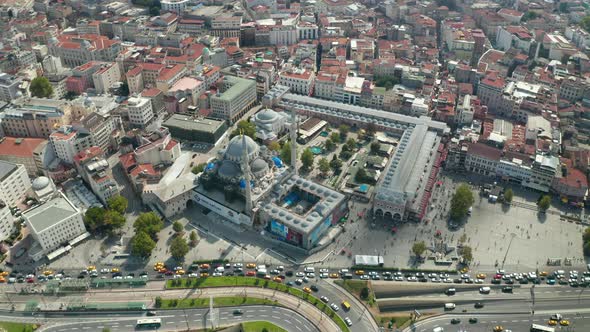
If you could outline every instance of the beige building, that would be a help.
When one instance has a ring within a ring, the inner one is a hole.
[[[243,116],[255,103],[257,98],[255,81],[231,76],[227,76],[223,78],[220,90],[218,90],[217,94],[211,97],[211,103],[212,115],[220,119],[228,120],[233,123]]]
[[[23,105],[22,106],[9,109],[0,115],[2,120],[2,128],[6,136],[25,137],[31,137],[48,138],[52,131],[63,124],[65,119],[64,113],[62,109],[58,107],[52,106]]]
[[[115,84],[119,82],[121,78],[121,74],[118,65],[114,62],[102,65],[100,69],[95,72],[92,76],[95,88],[97,93],[102,94],[107,93]]]
[[[0,140],[0,160],[18,164],[23,164],[25,168],[30,176],[36,176],[43,168],[43,160],[48,142],[46,139],[36,138],[25,138],[5,137]]]
[[[7,204],[9,206],[15,206],[23,200],[31,187],[31,182],[28,176],[25,166],[21,164],[15,164],[10,162],[0,161],[0,200]]]

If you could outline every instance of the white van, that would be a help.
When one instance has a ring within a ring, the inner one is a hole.
[[[313,267],[305,267],[304,270],[304,272],[309,273],[313,273],[315,272],[315,268]]]
[[[491,290],[491,288],[489,287],[480,287],[479,292],[483,294],[489,294]]]
[[[262,269],[266,270],[266,266],[264,265],[257,265],[256,267],[256,271],[258,271]]]
[[[453,303],[445,303],[444,308],[446,310],[451,310],[455,309],[456,305]]]
[[[433,332],[444,332],[444,328],[442,327],[437,327],[433,329]]]
[[[223,273],[225,269],[224,268],[223,266],[220,266],[216,268],[215,271],[221,273]]]

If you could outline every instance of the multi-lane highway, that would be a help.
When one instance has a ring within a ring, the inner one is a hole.
[[[310,332],[319,331],[310,321],[296,312],[288,308],[267,306],[242,306],[220,308],[217,313],[216,326],[226,326],[249,321],[268,321],[289,331]],[[77,332],[86,331],[91,332],[100,331],[104,328],[108,328],[112,331],[123,332],[137,330],[136,325],[138,319],[147,318],[144,313],[140,315],[108,316],[108,318],[97,316],[82,316],[73,322],[69,322],[55,318],[48,318],[36,317],[37,321],[44,322],[42,331],[49,332]],[[211,328],[209,309],[187,309],[185,310],[168,310],[160,312],[154,317],[162,320],[162,326],[157,331],[178,331],[178,330]],[[234,310],[239,309],[243,311],[241,315],[234,314]]]

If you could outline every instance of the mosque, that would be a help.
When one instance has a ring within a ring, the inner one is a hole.
[[[209,162],[200,177],[198,186],[194,190],[194,201],[211,212],[235,224],[264,230],[266,235],[273,238],[307,250],[315,248],[331,226],[336,224],[348,212],[346,196],[329,188],[306,179],[298,175],[296,164],[297,157],[296,122],[293,114],[290,122],[291,152],[291,166],[285,165],[276,153],[258,144],[251,138],[245,135],[238,135],[232,138],[225,148],[220,150],[216,159]]]

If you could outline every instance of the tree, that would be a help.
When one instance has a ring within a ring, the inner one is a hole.
[[[582,28],[587,31],[590,32],[590,15],[583,17],[582,19],[580,23],[579,23]]]
[[[378,153],[381,147],[381,144],[378,142],[373,142],[372,144],[371,142],[370,149],[371,153],[376,154]]]
[[[197,245],[198,241],[198,236],[195,230],[192,230],[189,236],[190,244],[191,247],[195,247]]]
[[[281,149],[280,156],[282,160],[285,164],[290,164],[291,162],[291,143],[288,141],[284,143]]]
[[[463,259],[467,262],[471,262],[473,260],[472,249],[470,246],[463,246],[462,249],[462,255]]]
[[[335,154],[333,158],[330,162],[330,166],[335,173],[339,172],[342,166],[342,161],[336,157],[336,155]]]
[[[325,175],[329,172],[330,168],[330,164],[329,161],[325,158],[321,158],[318,163],[319,169],[319,171],[323,174],[321,175]]]
[[[182,261],[189,250],[189,247],[186,241],[183,237],[177,237],[171,242],[170,249],[170,250],[172,257],[179,261]]]
[[[151,7],[149,9],[150,16],[159,16],[160,14],[160,8],[159,8],[155,6]]]
[[[335,144],[341,142],[341,137],[339,133],[337,132],[332,132],[330,136],[330,140]]]
[[[354,151],[354,150],[356,147],[356,142],[353,138],[349,138],[346,142],[346,146],[349,151]]]
[[[310,148],[306,148],[301,155],[301,161],[304,169],[309,170],[313,165],[314,157],[313,153]]]
[[[350,130],[350,127],[347,125],[343,124],[339,126],[339,131],[340,135],[342,138],[346,138]]]
[[[329,151],[333,151],[335,149],[336,145],[331,139],[327,139],[324,144],[325,149]]]
[[[160,308],[162,304],[162,298],[158,296],[158,297],[155,298],[155,306],[156,308]]]
[[[33,97],[45,98],[49,98],[53,93],[53,88],[49,81],[46,77],[40,76],[35,78],[31,81],[29,89]]]
[[[173,224],[173,229],[176,234],[181,233],[184,229],[184,228],[183,224],[179,221],[175,221]]]
[[[583,242],[589,242],[590,240],[590,227],[586,228],[586,229],[583,234]]]
[[[138,231],[135,235],[131,240],[131,250],[132,254],[139,257],[146,258],[150,256],[152,251],[156,247],[156,243],[149,234],[144,231]]]
[[[543,195],[540,199],[537,204],[539,208],[541,211],[545,211],[550,207],[551,201],[551,197],[548,195]]]
[[[532,11],[527,11],[523,16],[521,20],[524,22],[538,18],[539,15],[536,12]]]
[[[192,168],[191,171],[194,174],[198,174],[204,171],[205,167],[206,167],[206,163],[200,163]]]
[[[460,219],[466,216],[469,209],[474,203],[474,199],[473,194],[468,186],[462,183],[457,189],[451,201],[451,206],[450,215],[452,219]]]
[[[511,203],[511,202],[513,198],[513,192],[511,188],[507,188],[504,193],[504,201],[507,203]]]
[[[365,300],[368,299],[370,292],[369,288],[367,287],[365,287],[361,289],[360,295],[361,299]]]
[[[419,241],[421,242],[415,242],[413,246],[412,247],[412,251],[417,257],[421,257],[422,255],[426,250],[426,245],[424,241]]]
[[[108,210],[105,215],[104,222],[104,230],[111,235],[118,233],[117,231],[121,229],[126,223],[126,219],[123,215],[118,212],[114,210]]]
[[[249,121],[245,120],[242,120],[237,123],[237,126],[235,130],[231,133],[230,137],[232,138],[238,135],[243,134],[250,137],[250,138],[255,139],[256,137],[256,128],[255,124]]]
[[[79,95],[79,94],[73,91],[69,91],[65,94],[64,99],[68,100],[72,100],[76,99]]]
[[[86,212],[84,217],[84,221],[87,228],[92,232],[99,230],[104,226],[104,222],[106,211],[103,207],[90,207]]]
[[[137,232],[144,232],[149,235],[153,239],[157,239],[157,233],[163,228],[164,224],[162,220],[153,212],[149,212],[147,213],[143,213],[138,217],[134,223],[134,227]]]
[[[280,144],[276,141],[272,141],[268,146],[269,150],[274,151],[279,151],[281,147],[280,148]]]
[[[120,195],[116,195],[108,199],[107,202],[108,208],[117,212],[120,214],[124,214],[126,212],[128,205],[128,200],[124,197]]]
[[[124,80],[119,87],[116,92],[117,95],[127,97],[125,96],[129,96],[130,92],[128,82],[125,80]]]

